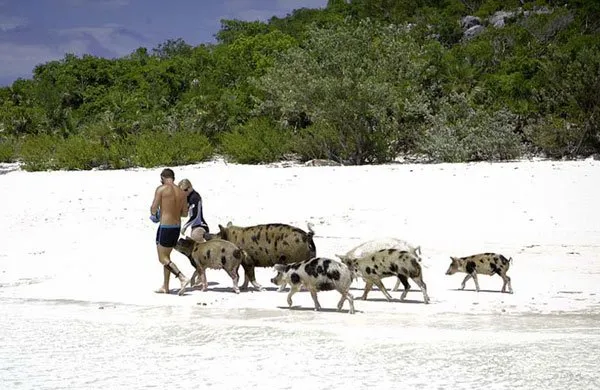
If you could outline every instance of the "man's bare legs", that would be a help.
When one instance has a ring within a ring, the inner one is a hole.
[[[169,286],[170,274],[172,273],[180,280],[181,284],[180,292],[177,294],[182,295],[189,281],[185,276],[170,259],[170,255],[173,248],[164,247],[157,243],[157,250],[159,261],[163,266],[163,286],[154,292],[159,293],[169,293]]]

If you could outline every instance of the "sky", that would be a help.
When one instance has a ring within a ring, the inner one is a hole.
[[[61,58],[68,52],[78,55],[89,54],[110,58],[119,57],[129,54],[139,47],[153,48],[169,39],[183,38],[191,46],[214,41],[214,35],[219,31],[221,19],[260,20],[266,21],[273,16],[283,17],[296,8],[320,8],[326,6],[327,0],[116,0],[0,0],[0,86],[9,85],[19,77],[30,78],[34,67],[38,64]]]

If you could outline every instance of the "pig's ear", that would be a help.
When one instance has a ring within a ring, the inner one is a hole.
[[[415,248],[415,253],[418,253],[416,254],[421,255],[421,249],[420,245]]]
[[[227,226],[228,228],[233,226],[232,222],[230,220],[227,224]]]
[[[457,258],[452,256],[450,256],[450,258],[452,262],[456,262]]]

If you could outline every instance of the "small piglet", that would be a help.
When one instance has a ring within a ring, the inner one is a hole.
[[[309,290],[317,311],[321,309],[320,305],[317,298],[317,292],[324,291],[336,290],[341,294],[341,298],[337,306],[338,310],[342,309],[344,301],[348,300],[350,308],[349,313],[353,314],[355,313],[353,296],[349,293],[349,289],[352,282],[353,272],[344,264],[335,260],[321,257],[316,257],[311,259],[290,264],[275,264],[274,267],[278,274],[270,280],[272,283],[279,286],[289,283],[291,286],[290,291],[287,297],[287,302],[290,307],[292,306],[292,297],[303,285]]]
[[[191,280],[195,280],[196,276],[199,278],[202,291],[207,291],[208,287],[208,283],[206,277],[206,268],[217,269],[224,269],[231,278],[233,283],[233,289],[236,294],[240,292],[238,285],[239,277],[238,270],[242,262],[246,257],[246,253],[231,242],[219,239],[215,239],[204,242],[198,242],[190,238],[180,238],[177,243],[174,249],[186,256],[192,261],[196,270],[192,276]]]
[[[465,288],[465,283],[472,277],[475,283],[476,289],[479,293],[480,290],[477,277],[477,274],[491,275],[498,274],[504,281],[501,292],[505,292],[508,285],[508,293],[513,293],[511,282],[511,278],[506,274],[512,261],[512,257],[508,259],[501,254],[493,253],[483,253],[465,257],[451,257],[451,263],[445,275],[451,275],[457,272],[464,272],[468,274],[461,283],[461,290]]]

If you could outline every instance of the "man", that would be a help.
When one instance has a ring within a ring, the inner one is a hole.
[[[180,233],[181,217],[187,217],[188,214],[186,193],[174,184],[175,178],[173,170],[166,168],[160,173],[161,185],[156,189],[154,199],[151,206],[151,219],[155,222],[160,222],[156,236],[156,242],[159,262],[163,265],[163,286],[154,292],[159,293],[169,293],[169,285],[170,273],[172,273],[181,281],[181,287],[178,294],[182,296],[189,281],[171,260],[170,255],[179,238]]]

